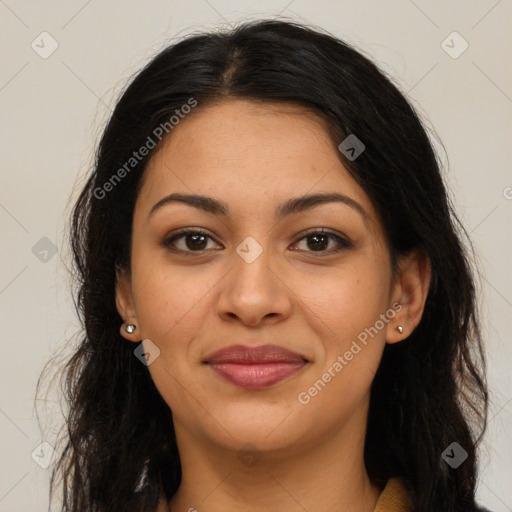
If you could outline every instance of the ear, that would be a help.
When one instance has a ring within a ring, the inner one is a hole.
[[[133,297],[131,283],[131,275],[129,271],[118,268],[116,271],[116,306],[119,314],[123,319],[123,323],[120,328],[121,335],[126,339],[133,342],[139,342],[141,338]],[[126,330],[128,325],[134,325],[135,329],[131,333]]]
[[[394,282],[391,295],[392,300],[391,304],[400,303],[401,309],[395,308],[396,314],[394,318],[390,321],[387,335],[386,342],[392,344],[400,341],[408,337],[420,322],[423,314],[424,308],[430,285],[431,275],[431,267],[429,258],[422,252],[418,250],[413,250],[399,258],[399,273]],[[402,326],[403,332],[399,333],[397,327]]]

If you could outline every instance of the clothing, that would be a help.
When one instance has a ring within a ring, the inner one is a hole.
[[[163,495],[161,495],[158,503],[158,507],[156,510],[156,512],[167,512],[171,509],[169,509],[169,505],[167,501]]]
[[[386,484],[380,495],[377,503],[374,512],[412,512],[412,502],[410,494],[404,482],[401,478],[395,477],[389,479]],[[168,512],[168,504],[162,496],[157,512]],[[484,508],[478,508],[476,509],[482,512],[491,512]]]
[[[374,510],[374,512],[412,512],[412,499],[407,487],[401,478],[390,478],[387,483],[381,494]],[[487,508],[476,506],[475,512],[491,512]]]
[[[374,512],[412,512],[412,502],[408,491],[402,479],[394,477],[388,480],[377,502]]]
[[[412,512],[412,504],[406,487],[400,478],[390,478],[387,483],[381,494],[374,510],[374,512]],[[167,512],[169,507],[162,496],[157,512]]]

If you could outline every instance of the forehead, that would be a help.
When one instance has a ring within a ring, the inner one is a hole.
[[[251,207],[253,212],[264,213],[265,205],[273,206],[293,196],[318,192],[338,192],[349,196],[361,203],[372,219],[377,217],[370,199],[349,173],[340,159],[338,147],[329,135],[326,123],[321,117],[297,105],[260,102],[236,99],[197,108],[176,125],[147,165],[140,197],[140,206],[146,209],[165,195],[173,192],[192,193],[214,196],[226,202]]]

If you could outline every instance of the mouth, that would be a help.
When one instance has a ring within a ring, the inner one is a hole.
[[[298,373],[309,361],[302,355],[275,345],[263,345],[256,347],[249,347],[241,345],[236,345],[218,351],[209,356],[204,363],[211,367],[219,378],[227,382],[246,389],[255,390],[268,388]]]

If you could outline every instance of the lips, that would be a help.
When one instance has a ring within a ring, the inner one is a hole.
[[[236,345],[217,351],[208,357],[205,363],[210,366],[221,379],[243,388],[255,390],[270,387],[299,372],[309,361],[302,355],[275,345],[264,345],[256,347],[249,347],[241,345]]]

